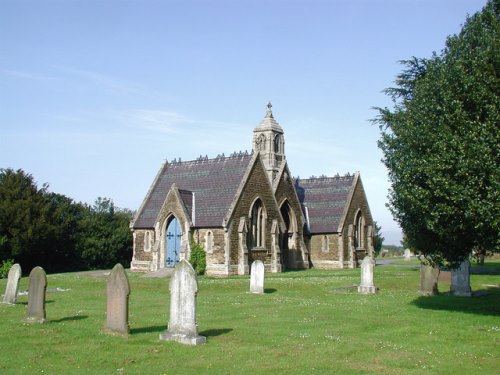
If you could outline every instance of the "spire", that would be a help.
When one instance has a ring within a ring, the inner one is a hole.
[[[269,101],[267,105],[267,109],[266,113],[265,118],[274,118],[272,112],[272,108],[271,110],[272,106],[271,101]]]

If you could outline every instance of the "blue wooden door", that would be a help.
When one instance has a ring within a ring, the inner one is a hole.
[[[166,238],[165,245],[166,243],[165,256],[165,267],[174,267],[179,261],[179,257],[181,237],[181,230],[180,225],[178,220],[174,217],[168,225],[166,232]]]

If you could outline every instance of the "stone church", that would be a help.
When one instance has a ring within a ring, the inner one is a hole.
[[[222,276],[249,274],[249,264],[258,259],[264,263],[266,272],[280,272],[291,269],[320,268],[353,268],[367,255],[373,256],[373,221],[359,173],[306,179],[293,178],[286,160],[284,130],[274,118],[269,102],[265,117],[253,131],[252,151],[213,158],[201,157],[197,160],[164,162],[153,182],[131,225],[133,236],[133,257],[130,268],[134,271],[151,271],[174,266],[181,258],[189,259],[191,243],[199,243],[206,249],[207,275]]]

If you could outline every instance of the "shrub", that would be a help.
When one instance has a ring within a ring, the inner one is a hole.
[[[14,260],[10,259],[6,259],[8,260],[4,260],[0,266],[0,278],[7,278],[10,270],[14,263]]]
[[[203,246],[198,243],[193,242],[191,245],[191,254],[189,260],[189,261],[193,267],[197,275],[202,275],[205,273],[206,267],[206,255]]]

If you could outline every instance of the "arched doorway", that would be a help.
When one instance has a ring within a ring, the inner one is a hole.
[[[296,242],[297,234],[297,224],[295,215],[288,201],[289,200],[285,200],[280,207],[280,211],[284,221],[286,229],[282,234],[281,241],[281,247],[282,263],[287,269],[295,268],[295,263],[297,256],[296,252],[297,248]]]
[[[170,268],[175,267],[179,260],[181,237],[182,236],[180,224],[178,219],[173,215],[169,222],[165,232],[165,267]]]

